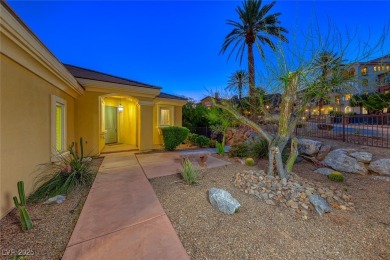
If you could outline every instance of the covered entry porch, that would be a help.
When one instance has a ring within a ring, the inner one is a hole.
[[[137,135],[139,111],[138,110],[138,99],[130,96],[110,94],[111,95],[105,95],[100,97],[100,130],[101,136],[99,149],[103,154],[108,153],[139,150],[138,145]]]

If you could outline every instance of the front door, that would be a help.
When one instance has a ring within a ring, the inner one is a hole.
[[[107,106],[105,106],[105,121],[106,137],[105,142],[106,144],[115,143],[117,142],[117,107]]]

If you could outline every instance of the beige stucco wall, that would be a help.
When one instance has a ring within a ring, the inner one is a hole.
[[[175,126],[182,126],[182,106],[175,106],[174,109],[174,122]]]
[[[55,95],[67,101],[67,144],[70,144],[75,138],[74,130],[75,126],[74,118],[75,110],[75,100],[70,96],[45,80],[2,54],[1,55],[1,130],[0,136],[1,140],[1,163],[0,180],[1,184],[0,195],[0,217],[4,216],[8,211],[14,207],[12,200],[13,196],[17,195],[17,182],[21,180],[25,183],[26,196],[32,191],[34,178],[38,172],[34,172],[38,164],[50,162],[51,156],[51,95]],[[33,67],[36,70],[40,67]]]
[[[104,137],[105,136],[101,135],[99,126],[100,122],[100,117],[99,113],[100,109],[100,101],[99,97],[104,93],[94,92],[90,92],[86,91],[83,95],[79,97],[76,101],[75,124],[76,126],[75,131],[77,140],[82,137],[84,141],[84,153],[90,155],[98,155],[100,151],[104,145]]]
[[[138,147],[140,151],[145,151],[154,149],[153,144],[153,137],[155,129],[154,118],[154,104],[153,100],[145,99],[140,99],[139,102],[139,121],[138,138]]]

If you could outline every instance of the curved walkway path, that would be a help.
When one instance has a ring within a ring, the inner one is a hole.
[[[170,259],[190,259],[163,209],[134,153],[124,153],[106,154],[86,201],[65,252],[63,259]],[[148,159],[144,157],[145,162],[146,168]]]

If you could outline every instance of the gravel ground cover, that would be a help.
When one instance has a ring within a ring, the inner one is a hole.
[[[41,203],[27,205],[27,209],[33,222],[33,229],[25,232],[21,230],[18,212],[14,209],[6,216],[0,220],[0,225],[1,241],[0,245],[1,259],[9,259],[10,255],[24,254],[27,255],[27,259],[61,259],[71,235],[89,191],[91,187],[85,187],[69,195],[63,203],[51,205],[44,205]],[[93,172],[97,172],[104,158],[93,159],[91,167]]]
[[[181,183],[179,175],[170,176],[153,179],[151,183],[164,209],[188,253],[192,259],[390,259],[390,182],[372,180],[369,176],[346,174],[346,182],[340,183],[332,182],[325,176],[313,173],[316,168],[313,164],[304,161],[295,166],[294,172],[301,178],[325,187],[333,187],[350,196],[354,206],[352,210],[335,209],[321,218],[311,209],[306,220],[292,208],[266,204],[265,200],[244,192],[233,184],[236,174],[243,171],[266,170],[267,160],[262,160],[254,167],[245,166],[225,157],[226,160],[231,160],[233,164],[226,166],[201,171],[201,177],[198,185],[190,186]],[[231,193],[241,204],[240,211],[233,215],[226,215],[213,208],[208,200],[207,191],[213,187],[222,188]],[[375,156],[388,153],[369,149]]]

